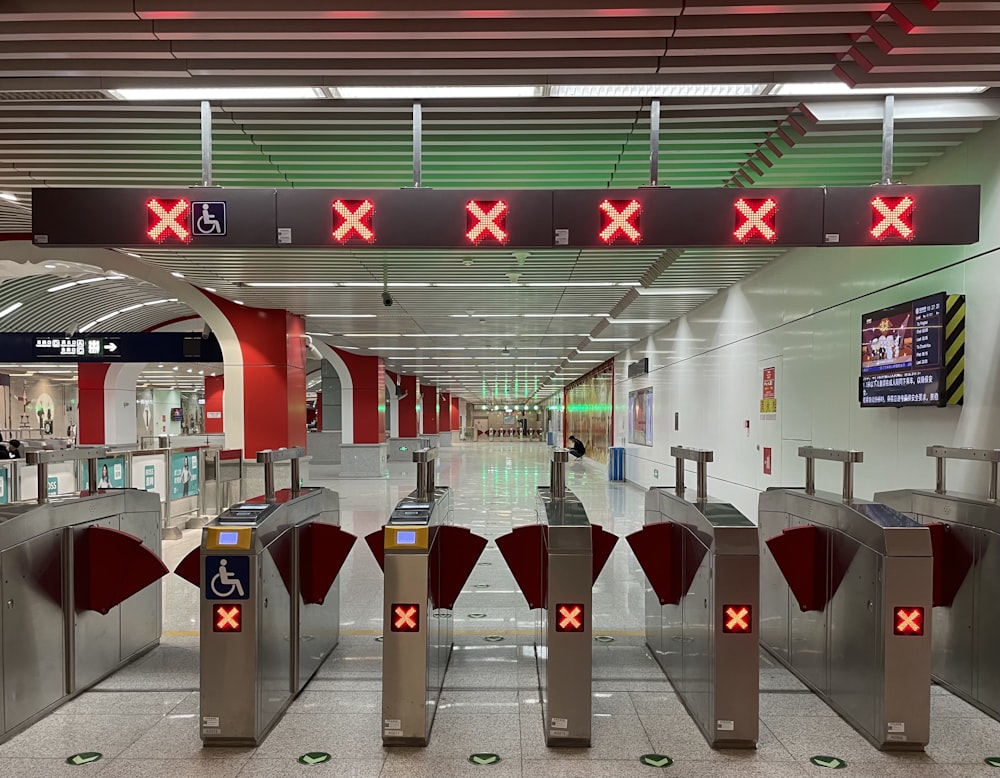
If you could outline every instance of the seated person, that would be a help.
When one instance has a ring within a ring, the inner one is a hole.
[[[573,435],[570,435],[568,439],[573,442],[572,446],[569,450],[569,453],[579,460],[586,452],[586,449],[583,443]]]

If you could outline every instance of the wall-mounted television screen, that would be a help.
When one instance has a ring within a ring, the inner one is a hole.
[[[942,292],[862,315],[861,327],[861,371],[859,392],[861,407],[941,406],[961,403],[961,392],[955,398],[954,383],[964,363],[964,298]],[[961,347],[961,366],[954,358],[958,356],[955,344]]]
[[[652,386],[629,392],[629,442],[638,445],[653,446],[653,391]]]
[[[170,408],[170,417],[171,421],[183,421],[183,412],[181,408]]]

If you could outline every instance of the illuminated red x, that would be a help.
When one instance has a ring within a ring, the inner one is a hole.
[[[190,203],[185,199],[161,202],[154,198],[147,201],[148,216],[147,223],[147,234],[149,238],[161,242],[167,238],[171,232],[179,240],[186,242],[191,241],[191,232],[189,228],[190,212]]]
[[[217,618],[214,631],[225,632],[237,632],[241,631],[240,619],[241,611],[241,605],[236,605],[229,607],[221,605],[216,607],[215,613]]]
[[[491,237],[500,243],[506,243],[508,239],[508,234],[506,230],[506,218],[508,207],[504,201],[480,202],[472,200],[466,204],[467,216],[467,230],[466,237],[470,242],[477,243],[487,237]]]
[[[871,235],[879,241],[893,235],[908,240],[913,238],[915,231],[912,225],[913,210],[915,202],[911,196],[907,195],[899,198],[884,198],[877,196],[871,200],[873,225],[871,229]]]
[[[372,242],[376,236],[371,221],[374,211],[374,203],[369,200],[357,201],[345,201],[338,199],[332,205],[334,213],[340,219],[332,234],[335,240],[343,242],[352,236],[352,232],[356,237],[368,242]]]
[[[751,611],[750,606],[742,605],[728,605],[724,607],[724,613],[725,619],[723,627],[723,633],[749,633],[751,630]]]
[[[392,631],[399,632],[418,631],[419,607],[414,604],[394,605],[393,611],[394,619],[392,627]]]
[[[578,632],[583,631],[584,627],[583,622],[583,606],[580,604],[557,605],[558,620],[557,623],[557,631],[568,632]]]
[[[904,607],[896,610],[896,620],[894,630],[895,634],[900,635],[914,635],[918,636],[923,634],[923,608],[908,608]]]
[[[756,235],[768,241],[774,241],[777,237],[777,231],[775,227],[775,219],[777,203],[772,197],[764,200],[748,200],[740,198],[734,203],[737,222],[734,237],[741,242],[745,242]]]
[[[600,239],[608,244],[614,241],[620,234],[635,244],[642,236],[639,226],[639,216],[641,209],[641,203],[637,200],[633,199],[629,201],[612,201],[605,199],[600,203],[599,208],[602,214],[602,228],[599,233]]]

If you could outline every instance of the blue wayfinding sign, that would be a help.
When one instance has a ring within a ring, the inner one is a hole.
[[[227,235],[226,212],[226,202],[216,201],[202,202],[192,202],[192,213],[193,231],[195,235],[204,236],[223,236]]]
[[[244,600],[248,598],[249,592],[250,561],[248,556],[234,555],[206,556],[205,563],[205,597],[210,600]]]

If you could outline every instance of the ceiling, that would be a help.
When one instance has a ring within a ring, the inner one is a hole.
[[[114,91],[137,87],[308,86],[323,96],[313,100],[217,100],[212,102],[212,170],[215,185],[266,187],[404,187],[414,185],[412,99],[348,99],[347,88],[361,86],[531,86],[534,98],[421,99],[423,187],[634,187],[650,184],[651,96],[661,101],[658,183],[675,187],[868,185],[881,179],[882,96],[801,96],[793,85],[823,83],[865,88],[966,85],[994,87],[985,93],[952,97],[897,95],[893,178],[901,181],[1000,116],[1000,2],[813,2],[729,3],[722,0],[635,0],[629,4],[508,0],[475,9],[459,1],[366,0],[319,11],[311,0],[220,2],[25,0],[0,7],[0,196],[0,235],[30,233],[30,188],[48,186],[198,185],[202,180],[199,102],[122,101]],[[543,251],[516,257],[509,251],[223,251],[147,250],[130,276],[57,288],[105,275],[98,265],[78,265],[70,253],[51,250],[37,266],[11,262],[0,241],[0,312],[18,301],[24,305],[0,318],[0,331],[56,330],[137,331],[193,314],[188,306],[141,279],[145,261],[247,305],[283,307],[307,316],[307,330],[337,346],[385,356],[390,366],[467,397],[541,398],[758,269],[781,253],[775,249]],[[560,88],[577,85],[640,86],[634,97],[594,88],[584,97],[557,97]],[[291,281],[339,286],[276,288],[251,285]],[[385,278],[396,304],[386,309],[379,295]],[[694,87],[748,84],[703,95]]]

